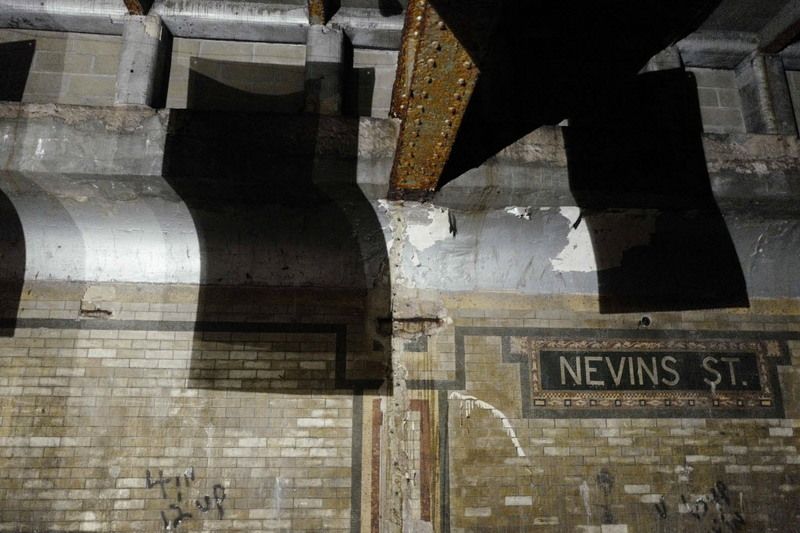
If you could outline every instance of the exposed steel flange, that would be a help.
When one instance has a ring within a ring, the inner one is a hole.
[[[389,197],[393,199],[411,198],[416,199],[423,198],[434,190],[448,158],[459,127],[478,78],[479,72],[473,60],[429,0],[412,0],[408,6],[392,100],[392,116],[402,119],[398,142],[391,174]]]
[[[331,0],[308,0],[309,23],[313,25],[323,25],[330,19],[333,14],[332,4]]]
[[[129,15],[137,15],[139,16],[144,15],[145,10],[139,0],[123,0],[126,7]]]

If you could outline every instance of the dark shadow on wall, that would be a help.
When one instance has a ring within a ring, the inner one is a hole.
[[[372,105],[375,83],[375,68],[353,68],[347,74],[345,78],[345,85],[343,93],[343,114],[350,116],[372,116]]]
[[[734,245],[712,192],[702,142],[702,127],[695,77],[681,69],[645,73],[617,87],[614,99],[572,119],[565,132],[570,188],[582,213],[573,227],[576,231],[583,223],[591,239],[596,261],[601,313],[610,313],[738,307],[749,307],[746,283]]]
[[[0,101],[22,101],[36,47],[36,40],[26,40],[0,44]]]
[[[390,16],[397,15],[401,14],[404,10],[407,3],[407,0],[401,3],[400,1],[396,0],[378,0],[379,10],[382,16]]]
[[[276,65],[240,62],[224,61],[193,57],[190,62],[187,98],[187,109],[210,110],[251,111],[277,113],[298,113],[304,110],[304,92],[305,70],[303,66]]]
[[[455,140],[451,154],[438,185],[442,186],[470,169],[478,166],[502,149],[542,125],[560,123],[600,104],[619,83],[634,76],[654,54],[697,27],[718,4],[720,0],[624,0],[612,2],[532,2],[528,0],[502,0],[495,2],[480,0],[431,0],[432,5],[470,55],[481,73]]]
[[[191,362],[190,386],[217,389],[298,392],[378,388],[389,372],[389,339],[378,323],[389,316],[388,260],[384,237],[375,213],[356,183],[358,120],[304,115],[176,110],[171,111],[164,163],[164,176],[190,210],[200,242],[201,273],[196,334]]]
[[[26,255],[25,240],[22,225],[16,209],[4,192],[0,191],[0,336],[13,336],[17,321],[17,317],[24,280],[26,261]]]

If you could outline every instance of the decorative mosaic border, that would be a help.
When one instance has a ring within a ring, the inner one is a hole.
[[[684,413],[686,409],[701,409],[707,414],[718,408],[724,409],[747,410],[750,417],[766,409],[768,417],[772,415],[772,408],[780,402],[778,382],[772,381],[770,371],[773,361],[787,361],[788,351],[783,343],[776,341],[686,340],[670,339],[658,341],[617,339],[598,340],[550,339],[541,340],[535,337],[522,337],[512,336],[508,342],[511,353],[518,357],[525,356],[529,358],[530,397],[529,403],[534,409],[548,407],[552,409],[587,409],[591,411],[615,409],[619,416],[629,416],[630,409],[642,408],[655,409],[677,409]],[[655,354],[661,352],[723,352],[752,352],[756,355],[760,386],[759,391],[721,391],[714,393],[696,390],[573,391],[569,390],[546,390],[542,387],[540,372],[540,357],[543,350],[589,353],[606,351]]]

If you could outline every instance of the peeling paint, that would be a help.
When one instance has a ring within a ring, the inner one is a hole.
[[[472,411],[476,407],[481,409],[490,411],[492,416],[500,420],[507,436],[510,438],[514,446],[519,457],[526,457],[524,450],[523,450],[513,427],[504,413],[492,405],[475,397],[454,391],[447,397],[450,399],[455,399],[460,401],[460,406],[464,414],[464,418],[469,418]]]
[[[144,29],[147,36],[152,38],[161,39],[162,30],[162,26],[161,22],[159,18],[154,16],[144,17]]]
[[[406,231],[408,240],[413,247],[419,251],[425,250],[431,247],[437,243],[451,236],[451,223],[448,209],[430,206],[427,213],[427,223],[421,224],[408,221]]]
[[[518,218],[526,220],[531,220],[531,214],[532,210],[530,206],[523,207],[515,206],[510,206],[505,208],[505,212]]]
[[[557,272],[591,272],[620,266],[625,252],[633,247],[647,245],[655,231],[655,224],[658,210],[630,210],[615,212],[605,212],[601,214],[583,214],[578,206],[560,207],[559,213],[567,220],[570,227],[567,237],[568,241],[567,246],[554,258],[550,259],[551,267]],[[595,249],[602,249],[602,255],[595,254]]]
[[[578,222],[581,215],[579,207],[562,207],[559,212],[570,224],[572,228],[568,235],[568,244],[556,257],[550,260],[552,267],[557,271],[566,272],[570,271],[585,272],[591,272],[597,270],[599,266],[596,260],[587,224],[579,224],[576,228],[573,224]]]

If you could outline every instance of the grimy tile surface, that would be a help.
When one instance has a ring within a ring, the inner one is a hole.
[[[694,196],[666,185],[650,197],[622,195],[623,207],[590,203],[574,189],[575,155],[562,128],[543,128],[523,138],[425,203],[383,201],[397,128],[388,119],[184,112],[31,104],[0,105],[0,283],[0,532],[302,531],[413,532],[523,531],[600,533],[800,531],[800,282],[799,146],[794,137],[708,134],[694,138],[703,154]],[[667,164],[679,180],[682,158]],[[391,59],[365,56],[376,68]]]

